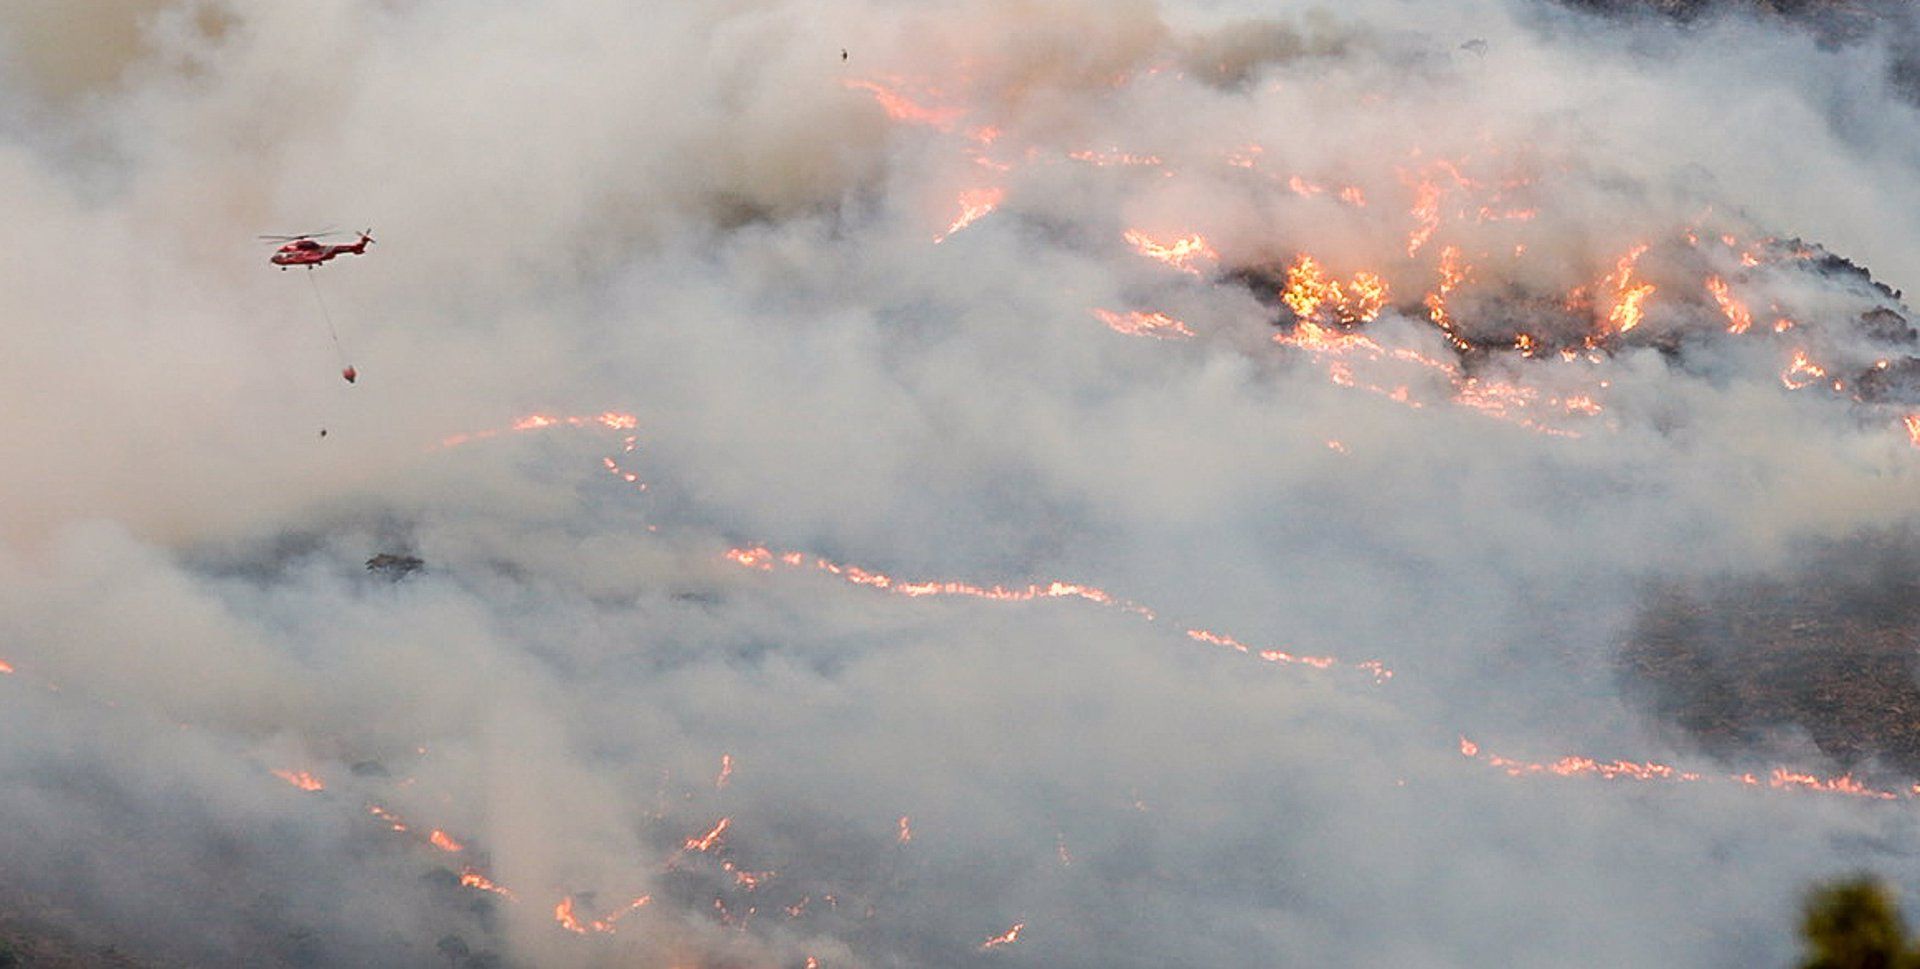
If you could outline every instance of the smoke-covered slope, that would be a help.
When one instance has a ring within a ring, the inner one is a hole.
[[[1234,3],[647,4],[334,0],[297,5],[150,1],[61,16],[45,5],[0,6],[0,294],[0,413],[0,899],[23,924],[160,965],[1622,965],[1778,964],[1800,886],[1835,869],[1895,866],[1914,846],[1909,763],[1822,710],[1766,713],[1781,649],[1826,665],[1875,621],[1871,696],[1905,695],[1903,612],[1855,609],[1904,590],[1899,572],[1825,565],[1912,528],[1920,473],[1920,347],[1901,291],[1920,277],[1920,121],[1898,85],[1898,30],[1873,23],[1843,44],[1779,16],[1603,17],[1544,2],[1364,3],[1297,11]],[[375,228],[369,252],[283,275],[250,237]]]

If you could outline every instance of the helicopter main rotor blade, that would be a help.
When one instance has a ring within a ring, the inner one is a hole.
[[[305,239],[315,239],[337,234],[338,230],[329,227],[329,229],[308,233],[292,235],[260,235],[256,237],[259,241],[282,242],[290,242]]]

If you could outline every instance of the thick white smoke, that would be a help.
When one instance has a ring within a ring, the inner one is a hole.
[[[0,2],[0,352],[10,364],[0,399],[0,767],[0,913],[165,965],[418,965],[432,959],[533,965],[1737,965],[1785,961],[1797,892],[1835,869],[1892,864],[1916,847],[1909,806],[1739,786],[1511,777],[1459,753],[1463,733],[1525,760],[1577,753],[1728,769],[1673,748],[1619,696],[1612,662],[1650,588],[1668,580],[1788,570],[1806,543],[1913,525],[1920,456],[1898,419],[1913,400],[1855,384],[1908,358],[1900,327],[1861,324],[1898,299],[1822,255],[1843,254],[1894,288],[1920,280],[1920,118],[1892,86],[1886,38],[1827,44],[1781,19],[1606,20],[1533,0],[1345,4],[1316,9],[1192,2],[725,3],[153,0],[78,13]],[[1308,317],[1271,299],[1303,253],[1340,281],[1378,272],[1392,293],[1363,334],[1380,353],[1315,351]],[[909,580],[1092,585],[1157,616],[1073,597],[1020,602],[896,595],[818,567],[820,558]],[[281,274],[251,236],[373,227],[370,253]],[[1424,303],[1449,246],[1475,264],[1447,301],[1473,351],[1458,355]],[[1192,275],[1143,255],[1128,232],[1166,244],[1198,233],[1212,250]],[[1094,311],[1167,313],[1192,335],[1172,340],[1113,332]],[[1193,640],[1188,628],[1347,664],[1323,672]],[[1657,285],[1633,333],[1599,333],[1610,301],[1636,281]],[[1755,323],[1740,336],[1700,280],[1727,277]],[[1444,189],[1431,238],[1415,242],[1423,183]],[[377,553],[420,557],[422,570],[364,568]],[[1484,387],[1533,396],[1489,417]],[[1794,349],[1831,374],[1790,371]]]

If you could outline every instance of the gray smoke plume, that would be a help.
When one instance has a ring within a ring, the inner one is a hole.
[[[1868,18],[1844,37],[1734,8],[1679,24],[1514,0],[1345,4],[1294,12],[1241,2],[723,3],[157,0],[90,7],[0,2],[0,356],[0,662],[0,922],[149,965],[578,966],[1748,965],[1786,962],[1797,895],[1811,879],[1865,865],[1901,875],[1917,841],[1906,781],[1788,733],[1762,750],[1692,745],[1621,686],[1618,657],[1668,590],[1802,578],[1812,549],[1915,525],[1920,354],[1899,290],[1920,279],[1920,121],[1902,79],[1903,21]],[[373,227],[370,252],[282,274],[253,235]],[[1493,758],[1661,762],[1700,780],[1507,775]],[[1769,787],[1767,763],[1826,778],[1851,768],[1894,801]],[[1341,295],[1302,304],[1306,255]]]

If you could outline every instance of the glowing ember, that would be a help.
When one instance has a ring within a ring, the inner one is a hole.
[[[1182,322],[1163,313],[1135,311],[1122,313],[1096,308],[1090,312],[1115,332],[1131,336],[1142,336],[1164,339],[1190,338],[1195,333]]]
[[[1903,422],[1911,443],[1916,447],[1920,447],[1920,414],[1915,414],[1904,416]],[[9,668],[6,672],[12,672]]]
[[[945,230],[934,237],[933,242],[939,243],[995,210],[1005,198],[1004,188],[988,187],[962,192],[958,200],[959,214]]]
[[[684,850],[690,851],[707,852],[715,847],[731,823],[730,817],[723,817],[718,823],[703,836],[688,839],[685,843]]]
[[[429,843],[435,847],[450,853],[456,853],[464,850],[464,845],[454,839],[443,831],[435,828],[429,835]]]
[[[16,672],[14,667],[10,664],[4,661],[0,661],[0,674],[12,674]]]
[[[1202,236],[1196,233],[1164,244],[1138,230],[1127,230],[1124,234],[1124,239],[1141,254],[1179,270],[1197,276],[1202,275],[1202,271],[1193,264],[1201,259],[1217,261],[1219,257]]]
[[[368,805],[369,813],[386,822],[391,830],[397,832],[404,832],[408,830],[408,826],[395,814],[378,805]]]
[[[730,754],[722,754],[720,771],[715,781],[715,789],[724,789],[728,784],[733,771],[733,763]]]
[[[1732,297],[1727,283],[1718,276],[1709,276],[1706,281],[1706,287],[1729,321],[1727,332],[1734,334],[1744,334],[1752,326],[1752,316],[1746,306]]]
[[[898,830],[896,844],[903,845],[910,843],[913,837],[910,825],[910,820],[908,816],[902,815],[898,821]]]
[[[309,772],[301,771],[273,770],[272,774],[289,784],[303,791],[312,792],[324,791],[325,786],[319,779]]]
[[[754,890],[768,880],[776,877],[778,873],[774,871],[765,871],[755,872],[743,870],[729,860],[722,864],[722,869],[733,876],[738,887],[748,891]]]
[[[1019,936],[1025,925],[1024,921],[1015,924],[1006,932],[988,939],[979,946],[980,951],[985,951],[1012,944],[1017,941]]]

